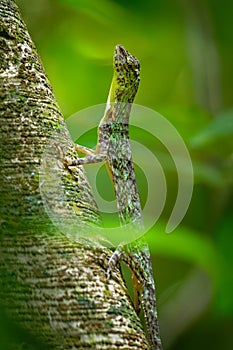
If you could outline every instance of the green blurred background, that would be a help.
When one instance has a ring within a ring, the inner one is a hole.
[[[39,0],[18,0],[22,14],[41,57],[65,118],[86,107],[106,102],[112,75],[112,58],[114,46],[121,43],[141,61],[141,83],[135,102],[156,110],[172,122],[186,143],[193,162],[195,183],[192,201],[184,220],[171,235],[164,234],[165,224],[173,206],[177,190],[176,169],[165,149],[157,140],[149,135],[139,135],[140,140],[156,155],[163,166],[168,185],[168,193],[166,205],[160,220],[148,235],[156,278],[161,329],[165,349],[233,349],[233,220],[232,185],[233,155],[232,151],[233,121],[232,85],[233,77],[233,34],[232,23],[233,3],[226,0],[157,1],[149,0]],[[146,194],[146,181],[139,169],[137,173],[142,201]],[[90,147],[95,145],[92,134],[86,137]]]

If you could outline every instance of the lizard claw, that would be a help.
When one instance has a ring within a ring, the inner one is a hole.
[[[73,159],[70,157],[65,157],[64,159],[64,163],[67,167],[72,166],[76,166],[80,165],[80,159]]]
[[[72,159],[69,157],[65,157],[64,159],[64,163],[67,167],[68,166],[72,165]]]
[[[124,244],[122,242],[113,253],[110,259],[109,258],[107,273],[107,279],[110,279],[111,275],[113,270],[119,262],[120,262]]]

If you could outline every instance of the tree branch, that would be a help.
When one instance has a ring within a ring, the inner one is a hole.
[[[51,173],[60,175],[60,184],[66,196],[57,197],[53,190],[46,192],[55,209],[61,216],[65,215],[70,226],[73,222],[78,222],[80,231],[90,223],[100,225],[99,214],[83,169],[79,167],[71,174],[63,163],[64,151],[75,157],[72,141],[69,134],[38,55],[14,2],[10,0],[1,0],[0,5],[0,58],[1,62],[0,77],[0,161],[1,166],[0,179],[1,183],[0,204],[0,299],[1,315],[0,320],[6,330],[1,340],[0,347],[6,349],[20,349],[24,343],[31,349],[47,348],[58,349],[84,348],[119,349],[144,349],[148,348],[140,323],[127,296],[120,273],[116,270],[114,280],[106,280],[107,262],[111,253],[108,249],[94,243],[90,245],[74,241],[70,235],[61,234],[51,221],[46,213],[40,190],[45,190],[39,179],[44,151],[53,138],[54,150],[59,155],[55,161],[46,165],[51,167]]]

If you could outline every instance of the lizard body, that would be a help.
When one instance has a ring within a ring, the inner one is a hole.
[[[105,113],[99,125],[98,132],[98,141],[95,151],[82,146],[76,145],[76,150],[86,155],[86,157],[67,162],[69,166],[73,166],[103,161],[105,161],[113,183],[117,201],[119,219],[122,226],[127,225],[126,230],[129,227],[134,230],[143,230],[143,224],[142,213],[139,196],[137,188],[129,137],[129,119],[131,106],[137,91],[140,79],[140,65],[139,61],[120,45],[116,45],[114,59],[114,74],[109,94]],[[134,242],[119,246],[112,256],[109,262],[109,272],[120,261],[126,263],[133,273],[135,284],[134,282],[136,304],[140,304],[137,295],[140,295],[145,318],[150,345],[152,350],[160,350],[162,347],[159,331],[154,280],[149,250],[147,243],[142,237]]]

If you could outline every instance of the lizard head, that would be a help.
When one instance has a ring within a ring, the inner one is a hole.
[[[115,49],[113,62],[114,64],[114,74],[112,88],[111,94],[112,92],[111,100],[115,102],[125,102],[132,103],[136,94],[138,87],[140,79],[140,64],[137,58],[133,56],[121,45],[117,45]]]

